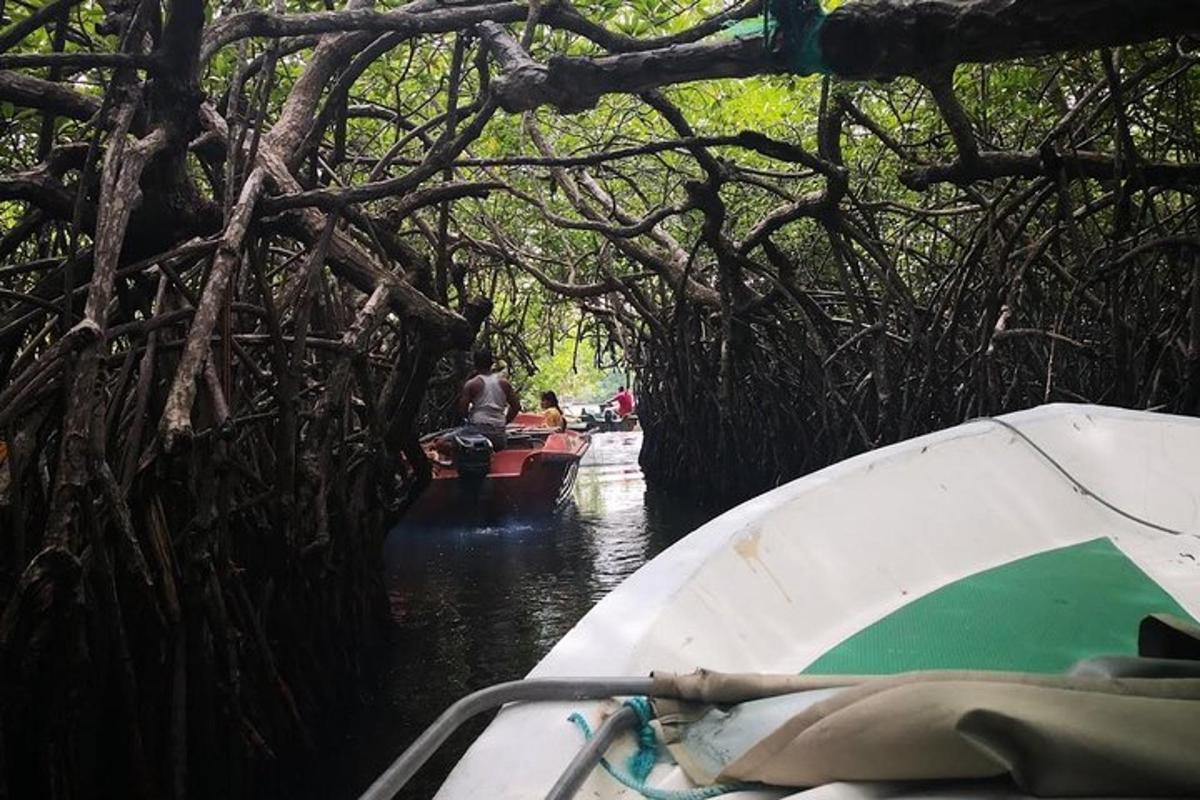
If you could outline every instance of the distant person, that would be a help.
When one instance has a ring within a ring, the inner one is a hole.
[[[566,421],[555,392],[549,390],[541,393],[541,406],[544,412],[543,414],[545,426],[557,430],[562,431],[566,429]]]
[[[503,449],[507,443],[506,424],[514,419],[521,410],[519,397],[507,379],[493,372],[494,359],[490,349],[480,347],[472,354],[476,374],[464,383],[458,402],[459,411],[467,418],[467,426],[460,432],[475,432],[486,436],[497,450]]]
[[[633,413],[635,406],[635,400],[632,392],[624,386],[620,386],[618,392],[604,405],[616,404],[618,416],[623,418]]]

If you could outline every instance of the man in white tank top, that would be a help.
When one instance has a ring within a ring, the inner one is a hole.
[[[480,348],[474,352],[474,364],[477,374],[465,382],[458,403],[460,412],[467,418],[468,427],[488,437],[497,451],[504,448],[507,440],[505,425],[513,420],[520,411],[520,402],[516,392],[508,380],[492,372],[493,356],[488,348]]]

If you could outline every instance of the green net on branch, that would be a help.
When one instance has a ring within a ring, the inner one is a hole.
[[[762,16],[739,21],[725,28],[721,35],[736,38],[762,38],[768,54],[789,72],[799,75],[830,74],[831,70],[824,61],[818,36],[828,14],[820,0],[765,0],[765,11]]]

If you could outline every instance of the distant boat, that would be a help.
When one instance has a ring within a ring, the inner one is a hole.
[[[635,412],[622,417],[617,415],[615,411],[610,411],[594,414],[585,410],[580,415],[579,422],[569,426],[572,430],[591,431],[604,433],[619,432],[630,432],[638,429],[639,419]]]
[[[864,454],[777,488],[716,518],[653,559],[594,607],[531,672],[529,676],[646,676],[652,671],[689,672],[699,667],[722,672],[836,675],[955,669],[1061,674],[1080,658],[1136,653],[1138,621],[1148,614],[1167,613],[1184,620],[1200,616],[1200,420],[1087,406],[1053,405],[994,419],[984,419]],[[584,742],[568,715],[578,712],[595,726],[618,705],[610,701],[578,700],[507,705],[465,754],[436,796],[441,800],[483,797],[510,800],[545,797]],[[1009,782],[944,782],[929,784],[834,782],[813,790],[759,788],[729,795],[738,798],[1009,798],[1025,796]],[[575,796],[605,800],[642,797],[597,767]],[[660,790],[692,787],[681,768],[661,754],[646,783]],[[633,736],[625,733],[608,755],[615,765],[633,750]]]
[[[417,524],[474,522],[490,524],[511,517],[549,513],[570,497],[580,461],[590,445],[588,437],[572,431],[559,431],[543,426],[541,414],[521,414],[508,427],[508,443],[504,449],[495,452],[484,437],[467,437],[449,456],[435,445],[444,432],[425,437],[421,444],[432,467],[432,481],[423,491],[405,517],[405,522]]]

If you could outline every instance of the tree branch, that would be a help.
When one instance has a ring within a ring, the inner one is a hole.
[[[97,99],[77,92],[64,85],[54,82],[12,71],[0,71],[0,101],[8,101],[19,107],[32,108],[50,112],[58,116],[79,120],[89,120],[100,110],[101,102]]]
[[[21,41],[32,32],[56,19],[63,12],[82,2],[82,0],[54,0],[43,6],[33,13],[14,23],[7,28],[0,32],[0,53],[6,52]]]
[[[1195,0],[860,0],[842,5],[827,15],[819,34],[820,52],[830,73],[850,79],[888,79],[900,76],[919,76],[967,63],[989,63],[1077,50],[1137,44],[1200,30]],[[784,72],[787,66],[765,50],[760,38],[707,41],[598,57],[552,56],[545,65],[531,59],[498,23],[506,20],[495,18],[476,26],[505,72],[494,81],[503,107],[509,111],[524,111],[548,104],[568,113],[592,107],[601,95],[618,92],[639,93],[660,86],[702,80]]]
[[[529,11],[525,4],[512,2],[459,6],[447,6],[433,0],[416,0],[394,11],[380,12],[364,8],[336,11],[281,15],[259,10],[243,12],[218,20],[205,31],[201,60],[206,63],[218,49],[239,39],[258,36],[275,38],[311,34],[356,31],[386,32],[393,31],[409,35],[446,33],[467,28],[480,22],[491,20],[510,23],[524,21]]]
[[[196,391],[196,377],[209,358],[210,348],[209,342],[233,268],[240,262],[243,243],[255,208],[266,181],[266,171],[257,167],[249,175],[233,208],[202,294],[197,305],[186,343],[168,394],[163,413],[161,426],[165,450],[169,452],[177,439],[191,434],[191,413]]]
[[[1030,151],[1010,152],[986,151],[979,154],[972,164],[958,160],[948,163],[913,168],[901,173],[900,180],[910,189],[922,191],[938,183],[950,183],[964,185],[977,181],[1011,177],[1028,178],[1055,177],[1060,164],[1068,179],[1077,178],[1108,180],[1114,176],[1114,157],[1110,154],[1085,151],[1054,155],[1059,165],[1048,163],[1041,152]],[[1140,163],[1139,168],[1146,185],[1176,188],[1200,185],[1200,164],[1186,164],[1160,161]]]
[[[401,219],[419,208],[445,201],[471,197],[486,197],[490,191],[504,188],[504,184],[496,181],[480,182],[452,182],[410,192],[406,182],[398,187],[396,180],[362,184],[344,189],[317,189],[271,198],[263,203],[264,212],[273,213],[304,207],[318,207],[328,211],[346,204],[366,202],[402,194],[397,206],[389,211],[389,218]]]
[[[85,69],[110,67],[121,68],[152,69],[156,63],[153,57],[135,53],[73,53],[28,53],[0,55],[0,69],[27,69],[43,67],[51,67]]]
[[[1194,0],[860,0],[844,4],[827,16],[819,37],[822,56],[833,74],[850,79],[886,79],[904,75],[918,76],[934,67],[946,68],[968,63],[989,63],[1049,55],[1055,53],[1139,44],[1200,29],[1200,10]]]
[[[503,72],[493,80],[493,86],[502,107],[509,112],[530,110],[548,104],[568,114],[593,107],[601,96],[608,93],[641,93],[658,87],[703,79],[741,77],[781,71],[772,65],[759,39],[692,43],[659,50],[641,51],[598,57],[554,56],[545,64],[533,60],[504,28],[495,22],[483,22],[475,28],[487,43]]]

